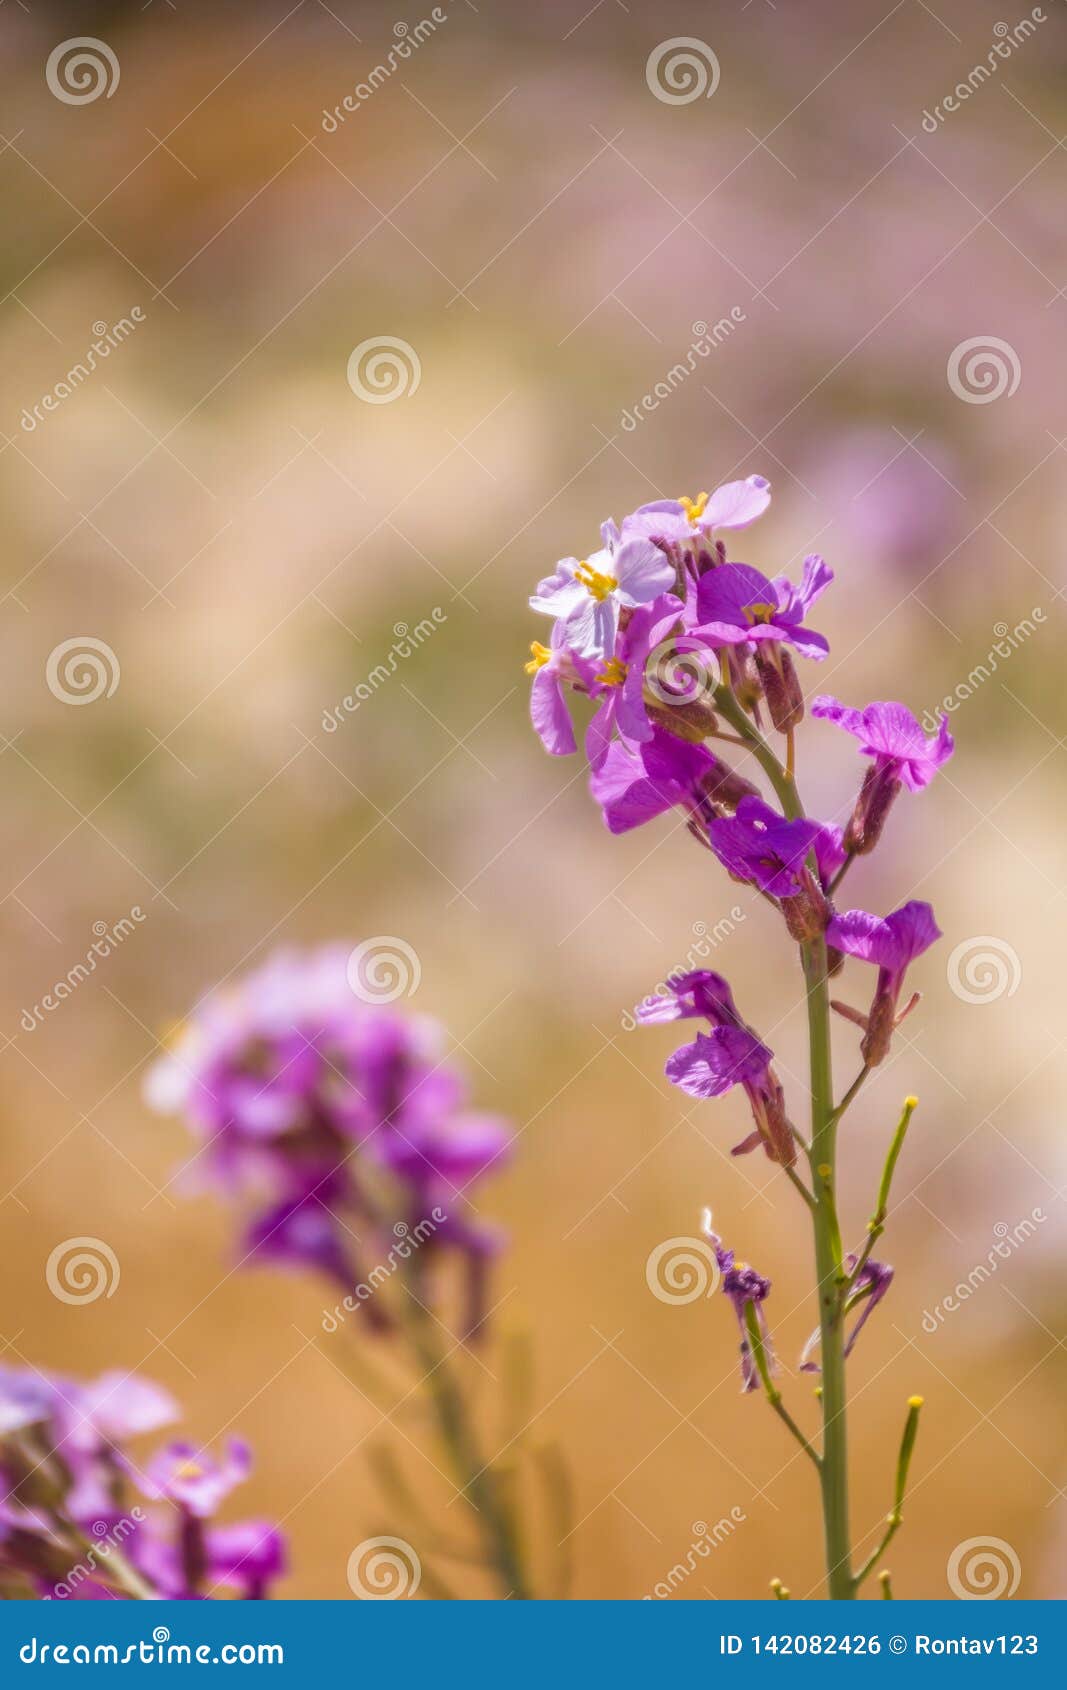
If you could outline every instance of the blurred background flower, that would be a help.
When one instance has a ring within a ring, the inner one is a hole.
[[[772,508],[732,551],[771,576],[819,550],[837,573],[818,620],[833,650],[817,684],[849,705],[900,696],[921,720],[949,696],[957,754],[915,809],[892,814],[893,852],[856,866],[850,894],[869,910],[929,898],[946,937],[913,971],[926,996],[850,1119],[845,1219],[858,1243],[901,1096],[922,1095],[899,1175],[892,1290],[854,1359],[857,1537],[882,1521],[891,1483],[882,1396],[926,1395],[907,1529],[892,1557],[898,1596],[943,1596],[953,1548],[984,1533],[1010,1542],[1023,1567],[1019,1594],[1065,1594],[1055,1570],[1064,1528],[1062,1209],[1063,584],[1064,22],[1059,6],[970,83],[1014,17],[981,2],[828,3],[797,19],[761,1],[722,10],[669,0],[652,17],[614,1],[429,6],[278,4],[95,9],[96,81],[65,81],[54,51],[86,28],[80,7],[5,7],[0,181],[7,205],[0,340],[6,377],[0,488],[6,524],[3,1088],[4,1362],[93,1377],[111,1366],[148,1372],[182,1397],[190,1439],[215,1448],[237,1423],[257,1451],[247,1504],[291,1539],[290,1596],[346,1596],[352,1546],[384,1524],[361,1457],[371,1435],[400,1451],[415,1486],[449,1504],[442,1478],[332,1362],[313,1278],[233,1274],[222,1206],[178,1195],[185,1131],[148,1113],[140,1089],[170,1022],[276,947],[388,933],[418,958],[406,1007],[442,1019],[482,1107],[516,1122],[516,1146],[491,1206],[514,1240],[494,1291],[498,1330],[531,1328],[539,1365],[531,1413],[572,1453],[578,1526],[565,1545],[581,1596],[639,1596],[661,1584],[704,1522],[734,1521],[673,1595],[757,1595],[772,1571],[807,1595],[810,1478],[737,1384],[729,1309],[651,1295],[645,1261],[663,1241],[696,1236],[704,1202],[731,1243],[773,1280],[806,1240],[770,1162],[727,1154],[745,1130],[745,1098],[682,1102],[662,1074],[671,1030],[629,1035],[630,1009],[675,967],[720,968],[773,1044],[791,1110],[803,1111],[804,1026],[784,973],[762,965],[781,937],[755,895],[725,883],[686,835],[684,811],[609,840],[577,767],[545,757],[528,727],[524,657],[543,629],[526,596],[563,556],[588,557],[604,517],[756,473],[775,483]],[[824,819],[845,822],[859,780],[854,749],[829,725],[807,724],[802,782]],[[56,1245],[89,1237],[114,1253],[113,1293],[69,1302],[50,1291],[45,1267]],[[704,90],[666,100],[649,61],[675,36],[703,43]],[[774,1339],[786,1362],[800,1352],[813,1312],[777,1296]]]

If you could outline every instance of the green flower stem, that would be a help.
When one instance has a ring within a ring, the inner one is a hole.
[[[417,1294],[417,1287],[406,1287],[405,1322],[445,1449],[448,1453],[460,1491],[476,1512],[479,1528],[485,1540],[489,1563],[493,1568],[505,1595],[524,1600],[530,1597],[512,1525],[501,1499],[497,1476],[483,1459],[462,1391],[435,1334],[431,1315]]]
[[[812,1111],[811,1162],[817,1200],[813,1218],[822,1374],[823,1443],[820,1469],[828,1591],[830,1599],[852,1599],[855,1589],[852,1575],[849,1519],[843,1297],[843,1257],[835,1197],[837,1116],[833,1102],[825,938],[819,936],[801,946],[807,993]]]

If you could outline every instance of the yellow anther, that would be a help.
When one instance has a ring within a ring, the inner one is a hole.
[[[745,616],[750,624],[766,623],[772,620],[778,609],[777,604],[757,603],[745,607]]]
[[[602,603],[619,584],[616,578],[593,568],[587,561],[582,561],[575,572],[575,579],[585,586],[594,600]]]
[[[679,497],[677,502],[682,506],[690,523],[695,525],[703,515],[710,495],[706,492],[701,492],[695,500],[683,495]]]
[[[603,671],[596,676],[597,681],[610,686],[621,686],[626,679],[627,671],[627,665],[620,659],[616,657],[606,659]]]
[[[550,650],[539,642],[533,641],[530,646],[531,658],[525,665],[525,672],[532,675],[549,662],[552,654]]]

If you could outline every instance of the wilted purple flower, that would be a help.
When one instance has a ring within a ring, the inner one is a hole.
[[[722,1276],[720,1288],[733,1307],[741,1335],[740,1358],[743,1394],[759,1388],[760,1377],[750,1342],[745,1312],[747,1306],[752,1305],[758,1327],[768,1372],[776,1371],[777,1367],[763,1305],[771,1289],[771,1282],[746,1263],[737,1263],[733,1251],[724,1248],[718,1235],[712,1230],[710,1211],[705,1211],[703,1230],[713,1248]]]
[[[796,1157],[793,1129],[785,1112],[783,1089],[771,1066],[773,1053],[740,1018],[727,982],[713,971],[696,971],[680,977],[665,994],[648,1000],[636,1010],[637,1019],[645,1024],[705,1016],[713,1026],[710,1034],[698,1033],[690,1044],[680,1047],[669,1059],[664,1070],[670,1081],[689,1095],[705,1099],[720,1096],[739,1083],[746,1092],[755,1122],[755,1131],[733,1149],[733,1154],[747,1153],[762,1144],[768,1158],[789,1167]]]
[[[850,1293],[846,1308],[846,1314],[862,1305],[862,1310],[845,1341],[843,1358],[848,1359],[864,1325],[875,1308],[888,1291],[894,1275],[894,1268],[869,1258],[862,1268]],[[812,1358],[820,1340],[820,1330],[816,1328],[805,1346],[800,1359],[800,1371],[821,1372],[820,1364]],[[846,1272],[853,1273],[859,1258],[853,1253],[845,1257]]]
[[[861,910],[852,910],[833,918],[827,929],[827,942],[836,950],[875,964],[879,970],[874,999],[866,1017],[838,1003],[833,1007],[865,1028],[861,1051],[867,1066],[877,1066],[888,1052],[893,1030],[916,1005],[919,994],[915,993],[902,1011],[897,1010],[907,966],[941,937],[930,904],[911,900],[883,919]]]
[[[583,656],[607,658],[613,654],[620,611],[649,603],[670,589],[676,579],[676,570],[659,548],[640,535],[620,536],[613,523],[602,526],[603,548],[583,561],[571,557],[560,561],[553,575],[542,580],[528,602],[532,608],[563,623],[567,645]]]
[[[821,660],[830,650],[826,638],[804,626],[804,619],[811,606],[833,579],[833,572],[817,554],[806,557],[801,585],[795,586],[782,576],[773,581],[746,564],[727,564],[703,574],[698,587],[697,608],[699,631],[712,642],[728,645],[786,642],[805,656]]]
[[[943,715],[937,736],[927,739],[919,722],[904,705],[894,702],[874,702],[861,711],[845,706],[831,696],[821,696],[812,701],[812,714],[836,723],[858,740],[861,752],[873,758],[844,836],[846,848],[851,854],[863,854],[873,849],[880,837],[891,805],[902,785],[914,792],[924,788],[954,752],[954,740],[948,728],[948,717]]]

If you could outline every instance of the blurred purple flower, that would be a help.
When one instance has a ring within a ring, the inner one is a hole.
[[[917,992],[901,1012],[898,1007],[907,966],[941,937],[930,904],[911,900],[883,919],[861,910],[851,910],[833,918],[827,929],[827,943],[838,951],[875,964],[880,969],[873,1001],[866,1017],[836,1002],[834,1007],[866,1029],[860,1050],[868,1067],[881,1063],[888,1051],[893,1031],[918,1002]]]

